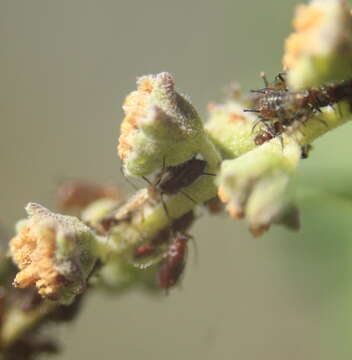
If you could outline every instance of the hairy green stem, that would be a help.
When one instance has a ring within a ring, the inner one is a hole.
[[[216,195],[217,189],[214,183],[214,177],[206,175],[203,175],[200,179],[190,186],[184,189],[184,192],[188,194],[193,199],[197,202],[195,203],[183,194],[181,193],[164,200],[168,211],[167,215],[162,205],[157,207],[149,214],[140,223],[135,225],[139,232],[142,233],[144,238],[149,238],[154,236],[162,229],[170,225],[174,219],[178,218],[190,211],[198,204],[201,204],[210,199]]]
[[[254,140],[255,134],[252,130],[255,120],[244,123],[231,123],[228,119],[231,114],[227,109],[222,109],[213,114],[206,126],[209,135],[225,157],[232,158],[238,157],[256,147]],[[346,102],[342,102],[332,107],[327,107],[321,110],[322,112],[311,117],[306,123],[302,124],[298,122],[286,131],[287,135],[296,140],[302,146],[312,143],[315,139],[340,126],[347,122],[352,117],[350,104]],[[274,138],[271,142],[276,142],[278,138]],[[237,111],[243,111],[242,107]]]
[[[332,107],[334,108],[329,107],[322,109],[322,113],[319,113],[310,119],[307,124],[303,125],[292,134],[293,136],[297,136],[301,145],[309,144],[319,137],[351,120],[352,116],[351,109],[351,105],[346,102],[342,102]]]
[[[17,308],[12,308],[7,312],[5,320],[3,327],[1,331],[1,347],[5,349],[10,346],[25,333],[29,330],[36,326],[40,321],[59,305],[54,302],[46,301],[40,305],[34,310],[25,312]]]

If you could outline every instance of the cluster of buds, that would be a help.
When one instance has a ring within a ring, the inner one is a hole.
[[[61,189],[62,199],[61,206],[69,210],[76,208],[83,211],[81,217],[90,229],[77,219],[54,214],[36,204],[30,204],[27,208],[30,218],[19,225],[17,235],[11,242],[11,256],[20,269],[14,282],[19,288],[35,285],[42,296],[68,303],[82,290],[98,256],[104,247],[103,261],[107,260],[107,251],[112,251],[115,265],[121,270],[122,259],[139,245],[148,252],[143,246],[165,228],[173,228],[168,212],[181,218],[195,206],[193,198],[204,202],[217,196],[225,203],[230,215],[235,218],[246,218],[254,235],[260,235],[274,223],[283,223],[296,230],[299,224],[296,210],[293,204],[290,186],[302,152],[304,133],[298,139],[286,133],[257,147],[258,143],[254,141],[253,128],[264,129],[255,114],[244,113],[250,98],[241,99],[238,93],[224,105],[210,105],[211,117],[205,126],[187,97],[177,93],[172,75],[166,72],[138,78],[137,89],[128,95],[123,106],[125,117],[122,122],[118,148],[118,153],[122,161],[125,174],[132,176],[146,176],[158,171],[157,181],[138,193],[121,207],[116,210],[122,199],[121,193],[113,188],[73,183]],[[349,71],[352,48],[352,25],[351,14],[343,0],[314,0],[310,5],[299,7],[294,24],[296,32],[287,39],[284,65],[288,70],[288,83],[283,92],[289,92],[291,88],[300,88],[346,77],[346,65]],[[109,246],[101,246],[102,240],[90,228],[107,237]],[[202,174],[217,175],[216,180],[200,181]],[[225,160],[220,167],[220,153]],[[164,203],[163,195],[167,195],[168,203]]]
[[[194,219],[194,206],[206,202],[212,214],[221,211],[220,199],[233,219],[245,218],[254,236],[262,235],[273,224],[282,224],[294,230],[299,228],[298,210],[295,206],[291,185],[304,148],[318,136],[343,123],[351,111],[349,105],[343,104],[340,118],[325,109],[329,105],[339,103],[352,93],[349,83],[339,87],[325,83],[351,79],[352,41],[352,16],[344,0],[313,0],[310,5],[299,7],[294,23],[295,31],[287,40],[283,66],[287,69],[287,82],[273,86],[266,82],[266,87],[258,91],[267,108],[250,109],[255,113],[244,112],[251,101],[250,97],[241,99],[238,93],[224,104],[209,106],[210,118],[204,126],[197,112],[188,99],[176,91],[173,77],[167,72],[139,77],[136,90],[128,95],[123,106],[125,117],[121,124],[118,151],[126,175],[142,177],[155,173],[155,180],[121,205],[124,197],[116,187],[85,184],[73,182],[60,188],[61,208],[65,211],[80,211],[80,219],[53,213],[40,205],[31,203],[26,207],[29,218],[20,222],[17,227],[17,234],[10,242],[10,256],[19,269],[13,283],[15,287],[35,289],[42,298],[49,299],[44,304],[72,304],[75,297],[85,289],[97,262],[101,264],[99,282],[107,288],[121,291],[137,284],[152,289],[168,289],[177,284],[184,270],[189,236],[187,231]],[[297,110],[290,100],[293,93],[311,101],[306,104],[309,109],[299,125],[309,125],[302,130],[295,127],[298,119],[294,115],[289,123],[286,118]],[[323,123],[304,122],[309,117],[313,118],[318,111],[323,118]],[[275,131],[275,124],[282,125],[283,131]],[[269,108],[271,124],[264,116]],[[314,91],[308,92],[308,87],[316,87]],[[325,97],[319,97],[321,90]],[[334,98],[329,103],[328,96]]]
[[[243,109],[248,106],[248,99],[233,98],[223,105],[210,106],[210,117],[206,128],[212,139],[219,147],[224,157],[237,159],[224,161],[217,179],[219,190],[219,196],[227,206],[228,213],[235,218],[245,218],[249,221],[251,230],[254,235],[260,235],[274,223],[281,223],[293,229],[298,229],[299,225],[298,212],[292,201],[291,183],[301,156],[306,157],[310,141],[342,123],[341,118],[347,118],[350,111],[350,101],[346,104],[339,104],[339,117],[330,108],[326,110],[326,105],[331,105],[348,99],[351,93],[350,82],[345,82],[335,85],[338,81],[351,79],[352,71],[351,65],[352,55],[352,20],[351,11],[344,0],[313,0],[310,4],[299,6],[294,21],[295,32],[287,40],[283,62],[286,73],[284,88],[274,88],[266,82],[266,88],[257,91],[266,102],[267,108],[276,114],[273,123],[282,126],[285,132],[272,129],[274,125],[263,122],[263,111],[255,110],[260,116],[250,113],[243,114]],[[310,99],[311,110],[304,113],[301,121],[276,118],[280,113],[288,114],[296,107],[290,102],[294,97],[294,93]],[[315,108],[318,115],[306,126],[305,122],[315,115]],[[253,128],[260,129],[261,133],[254,132]],[[305,89],[300,92],[293,93],[298,89]],[[280,135],[276,138],[275,130]],[[254,149],[255,145],[262,145]]]

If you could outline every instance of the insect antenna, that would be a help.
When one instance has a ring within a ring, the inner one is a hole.
[[[170,215],[166,204],[163,198],[163,195],[165,194],[161,193],[160,194],[160,198],[162,205],[163,208],[166,214],[170,221],[171,223],[172,219]]]
[[[265,72],[261,72],[260,75],[260,76],[264,82],[266,88],[270,87],[269,86],[269,83],[266,76]]]
[[[154,186],[154,185],[147,177],[143,176],[142,175],[142,179],[146,181],[149,185]]]
[[[121,163],[120,167],[120,171],[125,180],[133,189],[137,191],[138,190],[140,189],[125,175],[123,168],[123,166]]]
[[[262,89],[251,89],[250,92],[253,93],[266,94],[268,90],[271,90],[269,89],[266,88]]]
[[[260,113],[260,111],[255,109],[244,109],[243,112],[249,112]]]

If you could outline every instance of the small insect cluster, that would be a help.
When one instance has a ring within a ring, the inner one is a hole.
[[[135,221],[143,221],[146,207],[162,204],[166,215],[170,220],[171,225],[160,231],[152,240],[144,241],[141,234],[141,242],[132,249],[130,260],[133,265],[142,270],[154,265],[158,267],[156,278],[156,282],[159,288],[167,290],[178,283],[185,267],[188,248],[188,240],[193,237],[187,232],[196,217],[193,210],[176,219],[172,219],[163,197],[180,193],[189,200],[197,204],[197,200],[192,197],[186,192],[185,188],[193,183],[202,176],[215,176],[206,172],[207,162],[195,156],[187,161],[176,166],[165,166],[165,160],[163,167],[155,176],[153,182],[144,176],[144,180],[148,182],[148,187],[140,190],[127,201],[112,210],[111,215],[105,216],[100,220],[97,229],[100,234],[107,236],[114,231],[114,227],[124,223],[131,225]],[[82,204],[82,198],[91,203],[92,197],[91,185],[85,184],[85,186],[79,186],[79,191],[73,192],[62,191],[62,186],[59,191],[60,205],[68,203],[62,201],[63,193],[65,200],[70,194],[70,203],[66,210],[70,210],[77,199],[77,206]],[[219,205],[220,201],[216,198],[205,204],[210,212],[216,213],[223,209]],[[64,188],[70,188],[73,186],[65,186]],[[74,188],[78,187],[76,182]],[[80,196],[71,196],[75,194]]]
[[[155,238],[148,242],[136,247],[133,255],[134,265],[142,269],[158,263],[159,268],[157,275],[157,283],[159,287],[166,290],[177,284],[183,272],[186,261],[188,245],[188,241],[191,237],[187,232],[194,220],[195,216],[193,211],[187,213],[179,219],[172,219],[163,197],[165,195],[173,195],[180,193],[185,196],[188,200],[197,204],[197,200],[191,197],[184,189],[195,182],[198,178],[204,175],[211,176],[215,175],[206,172],[207,161],[194,157],[189,160],[176,166],[167,166],[163,165],[162,169],[157,173],[153,182],[144,177],[149,185],[145,191],[143,203],[154,201],[161,202],[166,214],[170,218],[171,226],[159,232]],[[137,212],[141,212],[142,204],[132,200],[127,203],[125,207],[121,207],[112,218],[105,218],[101,223],[107,225],[104,230],[109,231],[112,225],[117,225],[122,221],[127,221],[131,222]],[[218,208],[214,207],[214,201],[213,200],[207,208],[211,211],[218,211]]]
[[[194,157],[189,160],[176,166],[162,167],[161,171],[157,173],[153,182],[144,177],[149,185],[146,192],[145,201],[160,200],[166,214],[171,220],[171,226],[159,232],[156,237],[149,242],[144,243],[136,248],[133,255],[134,261],[134,265],[143,269],[157,263],[159,264],[159,269],[157,275],[157,283],[159,287],[166,290],[177,284],[183,272],[186,261],[188,245],[188,241],[191,237],[187,232],[194,220],[195,216],[193,211],[187,213],[179,219],[172,220],[165,202],[163,198],[164,195],[174,195],[178,193],[182,194],[191,201],[197,204],[197,200],[192,198],[184,189],[195,182],[199,177],[204,175],[211,176],[215,175],[206,172],[207,161]],[[131,207],[129,212],[123,211],[123,206],[114,216],[114,220],[104,219],[103,222],[116,225],[121,221],[131,221],[136,211],[140,211],[141,207],[139,203],[138,206]],[[208,207],[210,211],[214,211],[213,203]]]
[[[291,91],[287,85],[285,73],[279,73],[275,78],[274,83],[269,83],[264,74],[261,75],[264,81],[265,87],[257,90],[251,90],[255,95],[253,99],[253,108],[243,110],[246,112],[253,112],[258,114],[258,122],[254,125],[253,130],[260,123],[264,124],[266,130],[255,136],[254,141],[256,145],[260,145],[276,137],[281,135],[288,129],[295,125],[304,124],[315,115],[321,112],[321,108],[334,105],[341,101],[346,100],[352,102],[352,80],[329,84],[300,91]],[[302,149],[302,157],[307,157],[307,148]],[[319,121],[319,117],[315,118]]]
[[[153,265],[156,260],[159,264],[159,268],[157,274],[157,284],[162,289],[168,289],[177,284],[183,272],[186,262],[188,247],[188,242],[191,237],[187,232],[195,218],[194,212],[190,211],[180,218],[173,222],[173,224],[168,228],[162,230],[149,242],[136,247],[133,254],[134,260],[134,265],[141,268],[148,266],[147,258],[152,256],[152,261],[148,264]]]
[[[156,174],[154,181],[150,181],[147,177],[142,178],[150,185],[145,189],[141,189],[131,198],[124,204],[114,211],[113,215],[105,217],[101,222],[103,233],[108,233],[112,227],[117,225],[122,222],[131,222],[136,215],[145,216],[141,211],[144,205],[161,202],[167,216],[171,219],[170,215],[163,197],[165,195],[174,195],[180,192],[188,199],[196,204],[198,202],[183,190],[184,188],[192,184],[202,175],[213,176],[205,171],[207,161],[194,157],[193,158],[176,166],[167,166],[163,165],[161,171]]]

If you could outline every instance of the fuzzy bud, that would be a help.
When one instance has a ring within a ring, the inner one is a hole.
[[[290,35],[286,41],[283,62],[284,68],[288,70],[288,83],[293,89],[298,89],[321,85],[322,84],[328,82],[344,80],[351,77],[352,71],[351,65],[352,59],[352,19],[351,12],[345,0],[314,0],[308,5],[302,5],[298,6],[293,23],[295,29],[294,33]]]
[[[123,106],[125,117],[121,125],[121,133],[118,146],[118,153],[123,162],[126,175],[139,176],[147,175],[162,167],[164,159],[167,166],[173,166],[184,162],[200,151],[201,144],[204,136],[202,122],[194,108],[186,97],[178,93],[175,89],[174,80],[171,74],[165,72],[154,75],[150,75],[139,78],[137,83],[138,89],[127,96]]]
[[[288,140],[282,149],[279,139],[275,139],[249,152],[234,160],[227,160],[223,162],[220,173],[217,179],[217,183],[219,186],[219,196],[221,200],[227,204],[227,209],[231,217],[237,218],[241,218],[245,217],[249,222],[252,233],[257,236],[261,234],[270,227],[271,224],[280,222],[294,229],[296,221],[287,219],[288,215],[288,209],[292,208],[291,198],[289,190],[289,186],[291,182],[291,178],[300,158],[300,148],[295,142]]]
[[[67,304],[73,301],[74,297],[85,289],[86,281],[93,268],[96,260],[95,254],[96,241],[95,237],[87,226],[74,217],[55,214],[38,204],[29,203],[26,208],[29,218],[21,222],[17,229],[19,233],[10,241],[10,254],[20,270],[13,283],[17,287],[24,288],[35,285],[41,296]]]
[[[254,138],[253,129],[256,124],[256,131],[261,130],[261,124],[258,124],[258,119],[255,114],[243,111],[249,107],[246,103],[247,99],[243,98],[238,98],[229,100],[223,104],[212,104],[208,106],[209,114],[209,118],[206,123],[205,128],[210,138],[217,146],[224,157],[237,157],[249,151],[255,146],[253,138]]]

